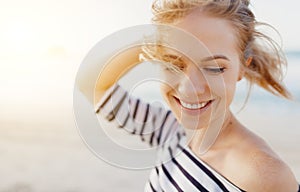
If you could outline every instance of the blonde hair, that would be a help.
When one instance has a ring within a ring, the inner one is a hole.
[[[212,16],[226,19],[231,22],[237,31],[238,39],[238,46],[240,53],[240,58],[243,69],[245,72],[244,76],[248,81],[250,86],[249,89],[255,84],[276,95],[286,98],[291,98],[291,95],[282,82],[284,68],[287,64],[286,59],[280,46],[268,36],[257,30],[258,26],[271,26],[265,23],[257,22],[255,16],[249,8],[249,0],[155,0],[152,5],[152,9],[154,16],[151,20],[156,24],[173,24],[190,13],[194,10],[198,9],[203,12]],[[156,53],[155,56],[160,55]]]

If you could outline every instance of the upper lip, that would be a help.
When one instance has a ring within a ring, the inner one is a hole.
[[[183,99],[177,98],[179,97],[174,96],[174,97],[177,101],[182,102],[189,104],[192,104],[190,105],[195,104],[199,104],[206,103],[210,101],[213,101],[213,99],[209,99],[201,101],[187,101]]]

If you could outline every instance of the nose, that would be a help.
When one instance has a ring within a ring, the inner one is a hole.
[[[178,91],[183,95],[188,98],[198,96],[205,93],[209,88],[207,81],[201,70],[196,67],[188,67],[185,72],[185,74],[179,84]]]

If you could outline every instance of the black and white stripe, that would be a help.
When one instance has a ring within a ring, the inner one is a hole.
[[[100,113],[104,115],[108,121],[114,121],[118,127],[123,128],[129,132],[140,136],[143,141],[147,142],[151,145],[158,146],[158,164],[153,168],[148,181],[145,187],[145,192],[177,192],[184,191],[191,192],[195,191],[208,192],[239,192],[243,191],[206,164],[193,153],[186,145],[186,138],[183,130],[176,120],[173,114],[169,111],[159,107],[154,107],[135,98],[129,97],[127,92],[117,84],[109,89],[101,99],[96,107],[96,113]]]
[[[152,146],[162,145],[167,142],[169,137],[173,136],[179,126],[175,118],[171,112],[160,107],[154,107],[135,98],[129,97],[127,92],[117,84],[108,89],[107,91],[96,106],[96,113],[101,113],[109,121],[114,121],[118,127],[123,128],[130,133],[140,135],[141,140],[147,142]]]

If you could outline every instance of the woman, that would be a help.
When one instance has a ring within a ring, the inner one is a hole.
[[[158,150],[160,155],[158,163],[154,168],[144,191],[247,191],[264,192],[268,191],[277,192],[298,191],[299,186],[293,174],[286,164],[281,160],[263,140],[245,127],[234,117],[229,108],[235,92],[236,83],[245,77],[251,84],[255,83],[270,92],[286,98],[290,98],[289,93],[280,80],[281,68],[285,62],[279,49],[272,43],[269,50],[256,40],[262,39],[272,42],[268,37],[256,31],[257,22],[249,7],[249,2],[245,0],[198,0],[192,1],[176,0],[162,1],[155,1],[153,5],[154,16],[153,23],[172,25],[193,35],[209,50],[199,53],[201,60],[196,62],[172,49],[167,50],[158,46],[154,47],[135,47],[121,53],[110,62],[100,76],[95,90],[96,112],[101,112],[110,120],[117,120],[120,127],[125,127],[133,133],[141,135],[142,139],[153,145],[162,146]],[[162,94],[171,111],[165,111],[160,108],[156,108],[135,98],[129,97],[127,92],[116,83],[117,79],[129,69],[141,62],[141,59],[152,60],[161,60],[164,83],[161,87]],[[130,112],[126,111],[128,103],[132,109]],[[107,105],[111,99],[116,104]]]

